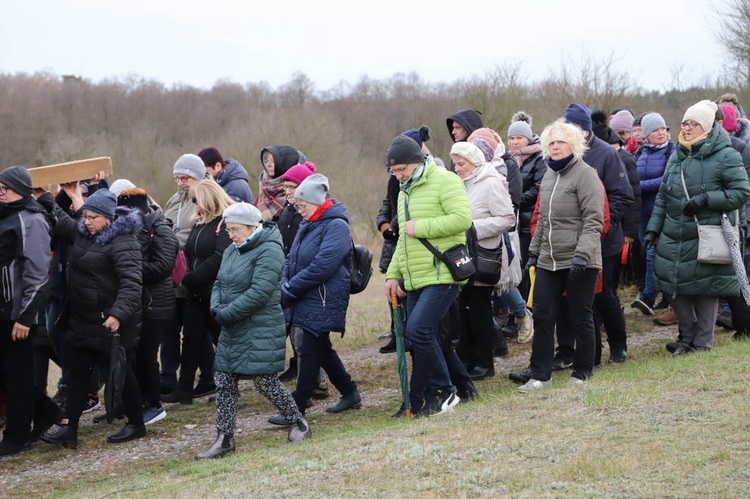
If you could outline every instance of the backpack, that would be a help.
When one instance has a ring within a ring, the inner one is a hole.
[[[352,250],[352,260],[349,268],[350,278],[350,294],[356,294],[362,292],[366,288],[373,273],[372,265],[373,253],[365,246],[360,244],[356,244],[351,240]]]

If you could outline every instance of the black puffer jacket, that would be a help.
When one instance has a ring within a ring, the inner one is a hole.
[[[391,225],[391,229],[397,239],[383,241],[381,256],[379,263],[379,269],[382,274],[386,272],[394,253],[399,232],[398,227],[398,211],[397,207],[398,195],[400,191],[399,182],[395,176],[389,176],[387,187],[386,195],[382,202],[379,212],[376,218],[376,225],[379,232],[382,225],[387,223]]]
[[[622,225],[624,237],[629,237],[632,239],[638,239],[642,205],[640,181],[639,179],[637,166],[634,157],[625,147],[621,146],[617,151],[617,153],[625,167],[629,183],[633,192],[633,201],[627,210],[623,218]]]
[[[56,205],[54,211],[59,220],[54,233],[66,242],[72,243],[68,267],[68,298],[60,318],[60,326],[65,328],[67,344],[107,352],[109,347],[109,334],[102,324],[110,315],[116,317],[120,322],[121,341],[126,348],[132,348],[137,342],[140,328],[142,280],[142,252],[136,235],[142,228],[142,217],[138,211],[118,207],[116,219],[93,236],[86,228],[83,219],[77,220],[71,218],[65,211]]]
[[[142,306],[144,319],[172,319],[175,303],[175,290],[171,277],[179,245],[176,235],[172,231],[171,223],[165,218],[161,210],[157,206],[152,206],[152,212],[143,219],[143,227],[138,234],[138,239],[143,255],[143,281]]]
[[[196,224],[190,232],[185,248],[185,254],[187,262],[187,271],[181,284],[188,290],[188,296],[209,298],[222,260],[224,250],[232,243],[220,216],[205,224]]]
[[[300,224],[303,218],[297,211],[292,204],[287,203],[281,213],[278,220],[277,224],[282,237],[284,256],[288,255]]]
[[[530,229],[531,221],[535,207],[541,182],[547,170],[547,166],[544,161],[542,151],[539,151],[526,159],[521,166],[521,172],[523,188],[519,210],[519,226],[517,230],[521,233],[530,234]]]

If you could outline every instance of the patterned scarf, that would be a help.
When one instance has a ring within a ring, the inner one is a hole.
[[[269,179],[267,174],[264,170],[259,177],[259,190],[255,205],[261,212],[263,221],[276,220],[283,209],[286,202],[285,193],[281,179]]]
[[[528,145],[518,150],[511,150],[510,154],[516,161],[519,167],[520,168],[528,158],[541,151],[542,149],[539,143]]]

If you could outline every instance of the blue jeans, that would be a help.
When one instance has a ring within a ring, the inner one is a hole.
[[[654,288],[654,264],[656,249],[657,248],[653,247],[646,252],[646,268],[644,284],[643,296],[648,299],[653,303],[656,297],[656,292]],[[642,244],[645,236],[646,229],[649,219],[642,219],[639,229],[639,238]]]
[[[514,288],[500,295],[502,300],[515,318],[523,318],[526,314],[526,302],[517,288]]]
[[[410,340],[422,375],[426,386],[432,395],[445,390],[453,393],[455,389],[451,383],[447,365],[438,342],[438,334],[440,321],[450,305],[455,301],[461,289],[460,285],[433,285],[407,292],[407,314],[406,335]]]

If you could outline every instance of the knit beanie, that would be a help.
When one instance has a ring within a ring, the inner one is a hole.
[[[99,189],[95,192],[87,197],[81,209],[97,213],[111,220],[115,219],[115,211],[117,204],[117,196],[108,189]]]
[[[232,223],[236,223],[249,226],[257,226],[260,224],[262,217],[261,213],[256,207],[251,204],[243,202],[233,204],[226,208],[222,216],[225,222]]]
[[[500,136],[492,129],[487,127],[483,127],[476,130],[467,138],[467,141],[471,141],[476,138],[481,138],[487,141],[493,149],[493,152],[501,142]]]
[[[627,110],[621,110],[614,115],[610,121],[609,126],[616,132],[623,131],[628,132],[632,132],[633,128],[633,124],[634,118],[632,114]]]
[[[401,134],[413,139],[419,144],[420,148],[422,147],[424,142],[428,141],[430,138],[430,129],[426,125],[422,125],[419,129],[411,129],[404,132]]]
[[[420,163],[424,161],[424,155],[419,144],[414,140],[404,135],[398,135],[392,142],[388,150],[386,165],[390,167],[394,165],[403,164]]]
[[[726,131],[730,133],[734,133],[737,127],[737,114],[735,109],[732,105],[728,104],[723,104],[719,105],[724,114],[723,127]]]
[[[465,159],[477,167],[483,165],[485,162],[485,155],[475,144],[468,142],[458,142],[453,144],[450,152],[451,156],[459,156]]]
[[[123,191],[136,188],[136,185],[130,181],[126,179],[118,179],[110,185],[110,190],[118,197]]]
[[[175,163],[173,169],[173,175],[184,175],[189,176],[197,180],[202,180],[206,174],[206,170],[204,162],[199,156],[192,154],[183,154]]]
[[[17,166],[12,166],[0,172],[0,183],[4,184],[9,189],[24,197],[32,196],[33,188],[31,176],[25,167],[16,165]]]
[[[281,176],[282,181],[287,181],[295,183],[299,186],[304,180],[316,171],[316,166],[312,162],[308,161],[304,164],[294,166]]]
[[[478,137],[468,141],[478,147],[483,154],[486,161],[490,161],[493,159],[495,151],[494,150],[488,141],[482,138]]]
[[[136,188],[126,189],[121,192],[117,199],[117,205],[138,209],[143,214],[147,214],[150,210],[147,193],[144,189],[135,187]]]
[[[223,157],[219,151],[214,147],[208,147],[201,150],[198,155],[202,160],[206,167],[210,166],[214,166],[217,162],[222,164],[223,166],[227,165]]]
[[[709,132],[712,130],[715,119],[715,115],[718,107],[715,103],[708,100],[702,100],[687,109],[683,117],[682,122],[689,120],[692,120],[700,124],[703,128],[704,132]]]
[[[327,194],[329,190],[329,183],[327,177],[321,174],[316,173],[308,177],[300,184],[295,193],[295,199],[301,200],[314,205],[321,205],[325,202]],[[404,139],[409,141],[417,147],[415,142],[411,139],[404,137]],[[397,165],[402,163],[393,163]]]
[[[591,112],[587,107],[576,103],[572,103],[567,108],[564,115],[565,120],[580,127],[583,131],[591,131],[592,127]]]
[[[524,121],[516,121],[511,124],[508,129],[508,138],[514,135],[519,135],[525,137],[530,141],[532,140],[533,136],[532,130],[529,124]]]
[[[641,125],[644,139],[648,137],[651,133],[661,128],[667,128],[664,118],[658,113],[649,113],[642,118]]]

